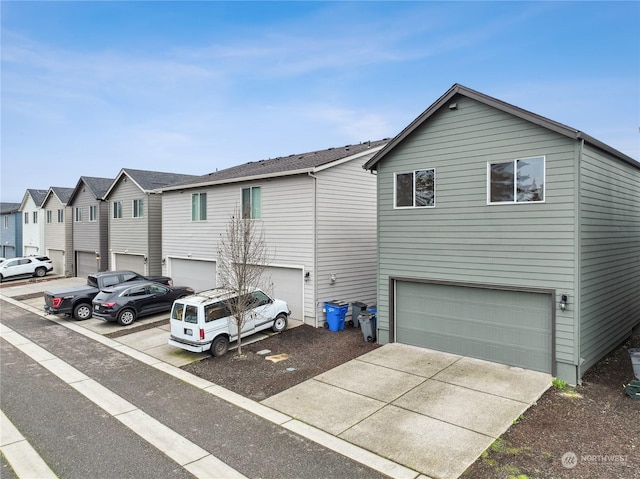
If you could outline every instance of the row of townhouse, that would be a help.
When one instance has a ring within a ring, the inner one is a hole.
[[[630,335],[640,321],[640,162],[582,132],[457,84],[455,84],[392,140],[382,141],[245,164],[203,176],[150,185],[140,179],[151,172],[122,170],[103,195],[96,191],[82,204],[99,204],[98,217],[108,216],[108,240],[79,244],[79,222],[68,223],[75,242],[46,243],[46,251],[72,251],[62,270],[79,274],[85,252],[89,263],[99,252],[102,268],[128,268],[148,274],[169,274],[178,282],[202,289],[216,286],[217,242],[231,213],[238,207],[262,225],[274,254],[269,268],[274,294],[288,301],[295,317],[317,327],[323,322],[322,305],[326,300],[378,302],[377,338],[380,343],[399,342],[546,372],[572,384],[578,383],[587,370]],[[53,219],[55,208],[74,210],[89,182],[82,179],[67,200],[50,188],[42,207]]]

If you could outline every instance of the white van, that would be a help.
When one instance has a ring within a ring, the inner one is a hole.
[[[236,319],[230,315],[228,304],[236,299],[237,295],[233,291],[222,288],[216,288],[179,299],[173,302],[170,319],[170,338],[167,344],[194,352],[203,352],[209,350],[214,357],[222,356],[227,352],[230,342],[237,340],[238,336]],[[271,298],[261,290],[256,290],[250,293],[251,309],[247,312],[241,335],[244,337],[269,328],[276,332],[280,332],[286,329],[288,318],[291,313],[286,302],[281,300]]]

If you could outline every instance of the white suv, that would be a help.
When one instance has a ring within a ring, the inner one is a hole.
[[[13,277],[26,276],[44,277],[49,272],[53,270],[52,260],[45,256],[30,256],[28,257],[20,257],[7,259],[0,264],[0,282],[7,278]]]
[[[199,352],[210,351],[213,356],[222,356],[227,352],[230,342],[237,340],[238,336],[237,324],[235,318],[231,316],[228,304],[234,302],[238,296],[232,291],[222,288],[201,292],[175,301],[172,307],[170,319],[170,326],[171,334],[167,344],[193,352]],[[255,290],[246,297],[251,308],[247,311],[241,334],[241,338],[269,328],[276,332],[285,331],[290,313],[286,301],[271,298],[261,290]]]

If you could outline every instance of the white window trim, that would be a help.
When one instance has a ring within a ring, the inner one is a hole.
[[[82,222],[82,209],[79,207],[75,207],[74,210],[74,222]]]
[[[536,155],[538,156],[525,157],[502,161],[491,161],[487,162],[486,183],[486,197],[487,205],[495,206],[508,205],[540,204],[545,203],[547,198],[546,191],[546,155]],[[542,158],[543,162],[543,201],[517,201],[517,162],[523,160],[537,159],[538,158]],[[503,164],[506,163],[514,163],[514,189],[513,194],[514,200],[512,201],[491,202],[491,166],[497,164]]]
[[[245,186],[240,188],[240,201],[241,209],[240,214],[242,219],[248,219],[254,221],[262,221],[262,185],[254,185],[252,186]],[[253,189],[260,189],[260,217],[255,219],[254,215],[255,210],[254,207]],[[244,214],[243,193],[244,190],[249,190],[250,206],[250,213],[248,218],[244,218]]]
[[[435,208],[437,203],[436,198],[436,168],[417,168],[419,169],[404,171],[394,172],[393,185],[393,208],[398,210],[417,209],[431,208]],[[417,206],[415,204],[415,175],[417,171],[426,171],[429,170],[433,170],[434,186],[434,198],[433,205]],[[412,176],[412,190],[413,206],[397,206],[397,175],[406,174],[411,172]]]
[[[98,209],[96,205],[90,205],[89,208],[89,222],[97,222],[98,218]],[[92,212],[94,212],[95,210],[95,216],[94,214],[92,219]]]
[[[136,199],[132,200],[132,218],[144,218],[144,203],[142,199]],[[137,209],[136,208],[136,202],[142,202],[142,210],[140,215],[136,216]]]
[[[111,209],[111,215],[112,219],[118,220],[123,218],[123,213],[122,202],[120,201],[113,201]],[[116,205],[119,205],[119,210],[120,216],[116,216],[115,214],[116,210]]]
[[[207,213],[207,206],[208,196],[206,190],[205,192],[191,193],[191,222],[205,222],[208,220]],[[194,219],[193,214],[193,197],[198,195],[198,217]],[[205,197],[205,218],[202,218],[202,211],[200,207],[200,201],[203,194]]]

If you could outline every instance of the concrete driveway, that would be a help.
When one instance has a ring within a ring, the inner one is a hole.
[[[531,405],[538,399],[551,384],[551,375],[416,347],[393,343],[384,346],[263,401],[265,405],[435,479],[456,478]]]
[[[551,386],[551,375],[436,351],[394,343],[388,344],[267,399],[261,403],[293,419],[290,423],[302,422],[421,474],[420,478],[455,479],[531,405]],[[158,360],[178,367],[199,358],[166,344],[168,326],[163,322],[156,327],[114,339],[124,347],[128,346]],[[43,302],[38,293],[51,288],[82,284],[84,280],[76,278],[60,278],[53,281],[3,284],[0,295],[20,299],[24,307],[42,315]],[[119,325],[94,319],[81,322],[48,316],[52,320],[66,324],[74,329],[87,330],[100,336],[122,329]],[[133,326],[159,321],[168,314],[138,320]],[[416,477],[410,474],[403,473],[396,477]],[[245,408],[247,400],[243,398],[239,405]],[[316,435],[312,429],[308,434],[313,439]]]

